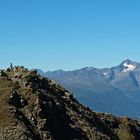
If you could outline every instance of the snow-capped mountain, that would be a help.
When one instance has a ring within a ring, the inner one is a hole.
[[[41,74],[57,81],[73,92],[77,98],[79,100],[84,104],[91,107],[92,108],[97,111],[103,111],[115,114],[116,115],[126,115],[132,117],[140,117],[140,113],[139,109],[140,103],[140,63],[134,62],[128,59],[124,61],[119,65],[111,68],[97,69],[99,68],[89,67],[83,68],[78,70],[70,71],[64,71],[62,70],[50,72],[41,72]]]
[[[128,64],[127,62],[123,64],[125,68],[124,68],[123,72],[128,72],[133,71],[136,67],[136,65],[130,64]]]

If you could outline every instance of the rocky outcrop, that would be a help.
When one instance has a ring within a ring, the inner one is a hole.
[[[89,108],[81,105],[73,96],[70,92],[58,84],[56,82],[38,75],[35,71],[29,71],[21,66],[20,69],[14,68],[12,70],[4,71],[8,77],[0,76],[0,111],[1,115],[0,124],[0,136],[1,140],[140,140],[140,124],[138,121],[132,120],[128,118],[118,118],[108,114],[92,112]],[[15,72],[22,76],[15,77]]]

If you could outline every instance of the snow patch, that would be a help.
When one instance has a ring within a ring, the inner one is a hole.
[[[127,62],[122,65],[125,67],[123,71],[123,72],[127,72],[132,71],[136,68],[136,65],[128,64]]]
[[[102,74],[105,76],[107,76],[107,73],[105,72]]]

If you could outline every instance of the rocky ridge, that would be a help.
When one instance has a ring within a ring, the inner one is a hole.
[[[3,140],[140,140],[140,124],[137,120],[132,120],[129,118],[119,118],[112,115],[107,114],[103,113],[92,112],[89,108],[82,105],[73,97],[72,93],[58,84],[54,81],[43,77],[38,75],[36,71],[30,71],[26,68],[17,66],[19,67],[13,67],[6,70],[0,70],[0,112],[1,116],[0,123],[0,139]]]

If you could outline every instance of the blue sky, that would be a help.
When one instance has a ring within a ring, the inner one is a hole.
[[[114,65],[118,65],[123,60],[128,58],[132,60],[140,62],[140,0],[131,1],[133,0],[0,0],[0,67],[2,68],[8,66],[10,62],[16,65],[23,65],[29,68],[40,68],[44,70],[54,70],[59,69],[70,70],[90,66],[102,68],[103,67],[110,67]]]

